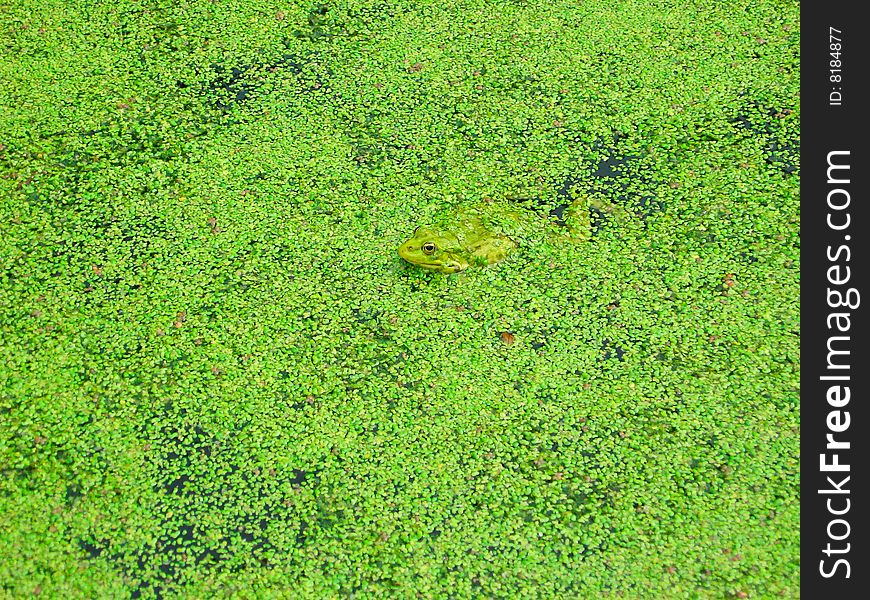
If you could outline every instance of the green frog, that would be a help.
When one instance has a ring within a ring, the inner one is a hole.
[[[425,225],[417,227],[410,238],[397,247],[399,256],[406,261],[421,268],[448,274],[459,272],[473,266],[485,266],[501,262],[520,245],[521,236],[513,235],[512,230],[517,228],[519,221],[529,222],[529,214],[524,215],[513,206],[509,207],[490,204],[485,207],[475,210],[466,211],[436,225]],[[572,242],[581,242],[589,240],[591,227],[589,208],[593,207],[605,210],[601,202],[592,202],[585,198],[576,198],[564,212],[568,235],[564,238]]]
[[[506,235],[489,228],[482,218],[471,216],[464,216],[445,226],[426,225],[417,227],[410,238],[399,246],[398,253],[405,261],[423,268],[449,274],[464,270],[473,265],[484,266],[502,261],[519,245]]]

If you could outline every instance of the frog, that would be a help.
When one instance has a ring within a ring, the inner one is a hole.
[[[529,215],[517,210],[515,204],[496,204],[491,201],[483,207],[460,212],[438,223],[418,226],[409,238],[400,244],[397,249],[399,256],[407,262],[425,270],[448,274],[458,273],[472,267],[483,267],[502,262],[520,246],[520,238],[504,230],[524,221],[529,222]],[[605,210],[608,205],[600,201],[592,201],[585,197],[577,195],[564,212],[567,235],[562,236],[567,242],[580,243],[588,241],[591,235],[590,207]]]
[[[465,270],[471,266],[484,266],[501,262],[518,246],[517,242],[508,236],[492,229],[480,217],[466,216],[456,219],[452,224],[443,226],[427,225],[417,227],[410,238],[398,247],[399,256],[406,261],[423,269],[449,274]]]

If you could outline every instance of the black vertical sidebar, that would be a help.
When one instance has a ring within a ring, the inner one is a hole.
[[[868,21],[859,14],[858,2],[803,2],[801,9],[801,244],[801,589],[803,597],[839,599],[864,598],[870,589],[870,533],[866,528],[870,480],[867,460],[870,432],[867,407],[870,372],[866,313],[870,305],[870,291],[866,286],[868,266],[867,239],[870,235],[867,207],[868,149],[865,114],[870,108],[870,96],[867,92]]]

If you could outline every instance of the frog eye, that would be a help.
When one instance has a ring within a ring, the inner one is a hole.
[[[421,249],[425,254],[430,255],[434,253],[436,249],[435,243],[431,242],[426,242],[426,243],[422,245]]]

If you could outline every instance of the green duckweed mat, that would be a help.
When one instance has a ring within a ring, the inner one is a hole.
[[[83,1],[19,0],[0,5],[0,594],[5,597],[98,598],[797,598],[799,594],[799,11],[797,1],[474,1],[439,2]],[[485,199],[534,198],[544,217],[577,192],[620,204],[630,219],[598,214],[591,242],[572,245],[556,236],[523,246],[501,264],[448,276],[418,270],[397,257],[396,246],[433,214]]]

